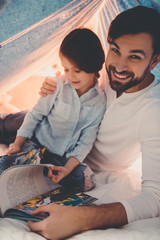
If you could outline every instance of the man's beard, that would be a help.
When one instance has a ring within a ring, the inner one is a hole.
[[[116,91],[121,93],[124,92],[129,89],[141,83],[145,78],[149,70],[149,67],[151,66],[148,65],[145,70],[143,74],[144,75],[142,75],[138,78],[139,77],[135,78],[134,78],[135,76],[133,72],[124,71],[119,73],[119,72],[116,71],[115,67],[114,67],[110,65],[109,66],[108,68],[106,67],[107,72],[109,77],[110,83],[111,88]],[[119,74],[124,75],[129,76],[130,79],[129,82],[125,83],[117,81],[112,79],[111,72],[112,71],[113,71]]]

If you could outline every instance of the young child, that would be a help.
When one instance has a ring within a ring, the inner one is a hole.
[[[53,184],[59,183],[69,188],[74,188],[75,191],[87,191],[91,189],[95,186],[94,175],[90,168],[86,164],[82,163],[86,156],[90,151],[95,140],[99,126],[104,114],[106,106],[106,100],[104,95],[100,89],[97,79],[105,59],[103,50],[100,42],[97,36],[89,29],[84,28],[82,29],[76,29],[69,33],[64,39],[61,44],[59,52],[61,63],[64,69],[64,76],[54,78],[57,84],[55,93],[46,97],[41,97],[37,103],[30,112],[28,112],[21,127],[18,131],[15,141],[10,145],[8,154],[11,154],[44,146],[47,150],[43,161],[56,165],[48,169],[48,176],[51,180]]]

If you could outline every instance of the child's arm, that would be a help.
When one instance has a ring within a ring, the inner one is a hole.
[[[22,144],[26,141],[26,138],[19,136],[17,136],[14,142],[15,143],[10,144],[9,149],[9,151],[7,153],[8,155],[13,154],[19,152],[20,152]]]
[[[75,167],[76,167],[80,164],[79,160],[74,157],[70,157],[66,164],[62,167],[63,166],[56,166],[50,167],[48,172],[48,176],[51,180],[53,184],[57,184],[58,183],[65,177],[71,173]],[[53,171],[55,172],[53,175]]]
[[[57,89],[53,95],[49,95],[45,97],[41,97],[37,102],[35,106],[32,109],[32,110],[27,113],[24,119],[23,123],[20,128],[17,132],[17,136],[22,136],[22,137],[30,139],[32,137],[35,130],[38,124],[40,124],[44,118],[45,117],[47,116],[52,108],[57,95],[60,88],[60,84],[61,82],[59,78],[54,78],[54,81],[58,81],[57,84]]]

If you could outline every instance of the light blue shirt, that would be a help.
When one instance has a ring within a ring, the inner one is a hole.
[[[51,152],[57,154],[61,156],[65,154],[67,158],[73,157],[77,158],[81,163],[90,151],[96,138],[99,126],[104,114],[106,107],[106,99],[104,94],[101,90],[97,81],[94,87],[79,97],[76,91],[73,87],[68,80],[63,81],[62,76],[54,79],[57,83],[56,91],[52,94],[45,97],[41,97],[33,108],[32,111],[28,112],[21,127],[18,131],[17,136],[21,136],[27,138],[31,138],[34,132],[36,137],[40,144],[44,146]]]

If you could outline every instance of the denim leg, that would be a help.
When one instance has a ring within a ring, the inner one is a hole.
[[[56,166],[64,166],[66,164],[67,160],[67,158],[63,156],[60,156],[56,154],[52,153],[47,150],[46,150],[44,154],[43,159],[42,158],[41,163],[52,164]]]
[[[66,188],[71,189],[73,189],[77,192],[88,191],[94,188],[95,186],[95,179],[93,171],[85,164],[82,163],[76,167],[71,173],[59,182],[60,184]],[[57,166],[64,166],[68,160],[65,156],[59,156],[50,152],[46,151],[42,160],[41,163],[50,163]],[[47,175],[47,171],[48,169],[45,170],[45,175]]]
[[[13,142],[14,142],[16,135],[17,131],[20,127],[22,123],[27,112],[25,111],[20,112],[11,114],[0,114],[0,142],[8,145]]]
[[[85,164],[82,163],[76,167],[67,177],[63,179],[65,182],[64,181],[64,186],[66,185],[70,188],[72,187],[77,192],[89,191],[95,187],[95,176],[92,170]]]
[[[56,166],[64,166],[66,164],[67,160],[66,158],[50,152],[47,150],[46,150],[42,159],[41,158],[41,163],[44,164],[52,164]],[[48,168],[46,167],[44,167],[44,175],[47,176],[48,174]]]
[[[28,151],[40,148],[40,146],[36,143],[31,140],[26,140],[22,146],[21,148],[21,152]]]

